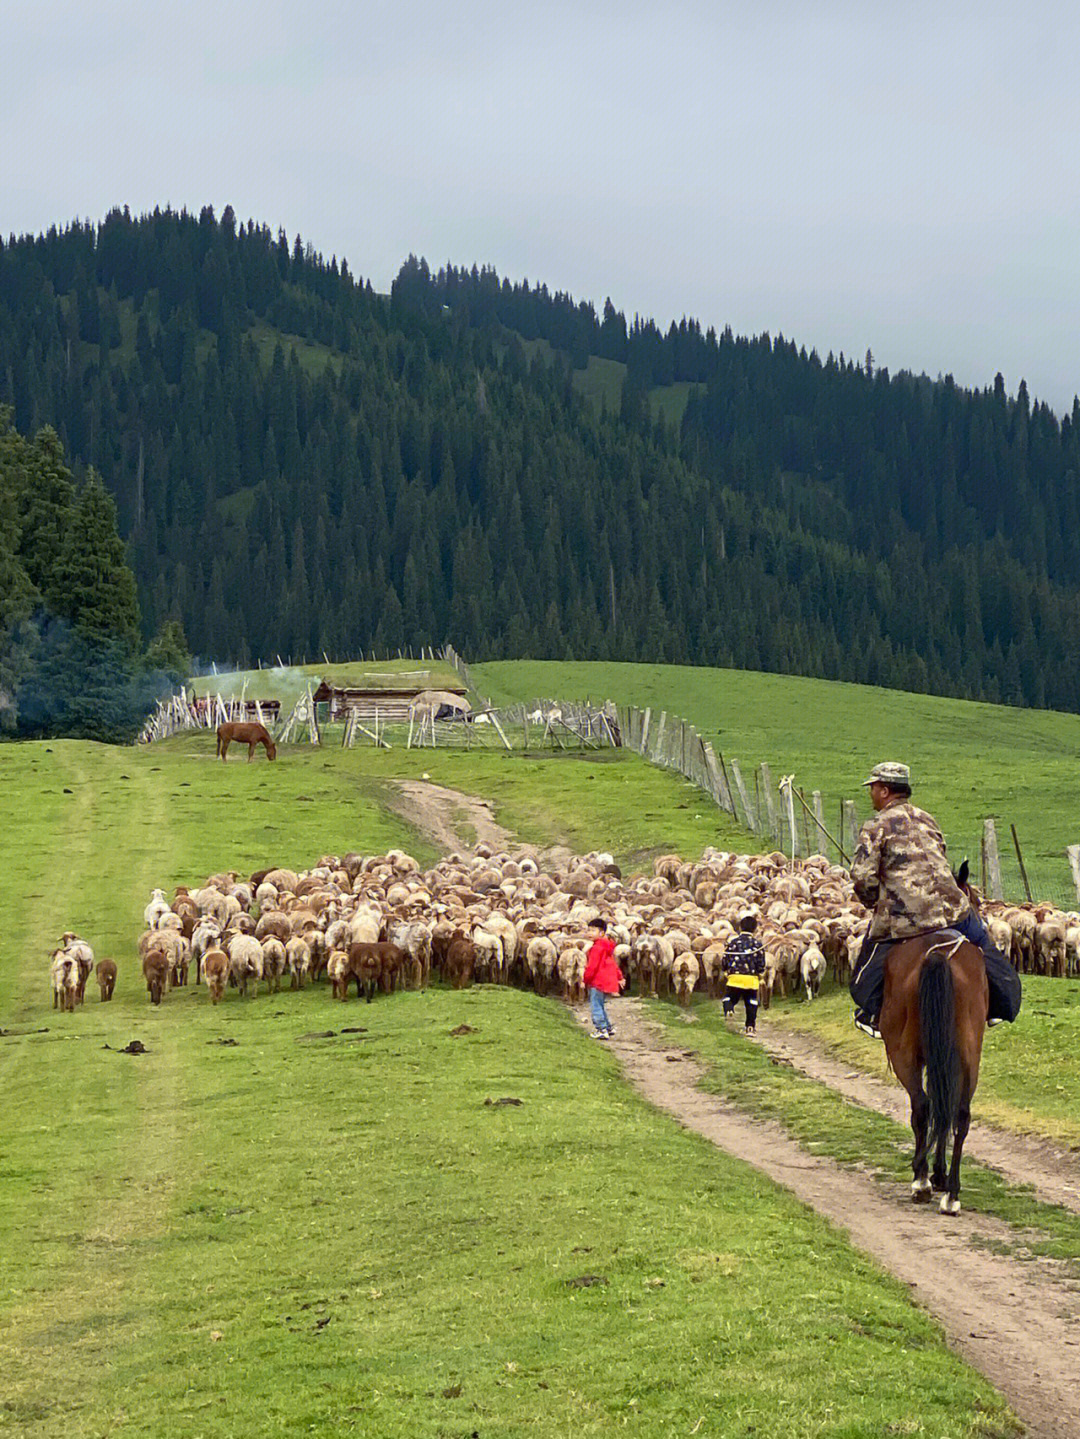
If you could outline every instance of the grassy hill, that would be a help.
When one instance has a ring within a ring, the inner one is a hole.
[[[152,1011],[132,951],[149,887],[274,858],[302,864],[328,847],[408,845],[426,859],[432,851],[391,810],[388,785],[426,766],[437,780],[494,796],[497,816],[525,837],[689,848],[717,832],[716,815],[697,822],[685,784],[629,756],[537,759],[288,747],[275,766],[216,763],[210,735],[195,735],[147,748],[122,749],[70,742],[0,746],[0,783],[9,802],[0,853],[6,883],[0,893],[0,1070],[5,1092],[0,1218],[6,1282],[0,1307],[6,1386],[0,1428],[24,1436],[254,1436],[272,1431],[426,1439],[449,1434],[688,1433],[706,1412],[721,1432],[767,1439],[903,1431],[915,1389],[927,1432],[946,1439],[1013,1432],[999,1397],[947,1350],[935,1325],[835,1231],[758,1175],[689,1135],[627,1091],[612,1056],[590,1043],[556,1002],[501,989],[399,995],[365,1006],[334,1007],[324,986],[212,1008],[202,988],[173,993]],[[61,1016],[48,1008],[47,953],[57,933],[71,924],[120,962],[116,999]],[[814,1314],[813,1342],[792,1346],[792,1314]],[[484,1098],[519,1097],[521,1108],[486,1108]],[[148,1048],[140,1057],[117,1052],[135,1036]]]
[[[835,822],[841,798],[855,799],[866,816],[871,812],[859,785],[877,760],[900,759],[912,767],[917,800],[937,816],[955,855],[969,854],[977,867],[983,819],[996,817],[1007,892],[1022,898],[1020,879],[1009,835],[1009,823],[1016,824],[1033,888],[1073,909],[1077,903],[1064,853],[1066,845],[1080,841],[1080,815],[1073,800],[1080,741],[1080,716],[984,704],[813,679],[734,670],[607,663],[517,661],[471,665],[472,680],[497,704],[548,696],[613,700],[667,710],[692,722],[726,755],[738,757],[744,773],[767,760],[775,777],[792,772],[805,791],[820,789],[827,798],[826,816]]]

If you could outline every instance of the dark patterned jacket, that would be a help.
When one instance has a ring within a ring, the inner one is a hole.
[[[932,816],[907,801],[893,801],[861,827],[850,875],[858,898],[873,914],[869,929],[870,939],[899,939],[949,926],[964,916],[970,907],[968,898],[956,884],[949,865],[944,838]]]
[[[731,939],[725,948],[722,964],[729,981],[729,988],[755,988],[766,967],[765,951],[760,941],[750,932],[740,932]]]

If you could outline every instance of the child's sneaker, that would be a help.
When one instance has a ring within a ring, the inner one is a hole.
[[[595,1028],[590,1035],[595,1039],[605,1040],[609,1037],[606,1032]]]

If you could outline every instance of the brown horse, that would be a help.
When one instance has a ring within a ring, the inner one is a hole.
[[[264,726],[255,722],[228,722],[217,727],[217,754],[226,762],[229,744],[234,740],[248,745],[248,762],[252,761],[257,744],[262,744],[265,748],[268,759],[272,761],[276,759],[276,745]]]
[[[929,1202],[933,1191],[942,1192],[941,1213],[952,1215],[960,1213],[960,1168],[963,1146],[969,1128],[971,1100],[976,1089],[989,1000],[984,958],[978,947],[953,932],[943,931],[898,942],[886,958],[884,998],[879,1023],[889,1063],[910,1097],[914,1140],[912,1199],[917,1203]],[[951,1132],[953,1140],[951,1166],[945,1175],[946,1146]],[[934,1149],[933,1172],[928,1176],[928,1155]]]

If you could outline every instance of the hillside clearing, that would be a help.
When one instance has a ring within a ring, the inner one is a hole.
[[[935,814],[956,856],[970,855],[977,875],[983,819],[997,816],[1007,894],[1024,897],[1007,825],[1016,824],[1034,888],[1072,909],[1077,902],[1065,857],[1066,845],[1080,841],[1080,823],[1065,800],[1072,791],[1080,742],[1079,715],[992,705],[800,677],[746,671],[611,663],[517,661],[472,664],[472,679],[495,704],[532,700],[538,695],[613,701],[668,711],[693,723],[718,751],[738,758],[746,775],[763,760],[771,764],[774,777],[793,772],[804,791],[822,790],[827,823],[837,823],[840,799],[855,799],[864,818],[870,811],[859,787],[873,763],[896,758],[912,766],[916,800]]]

